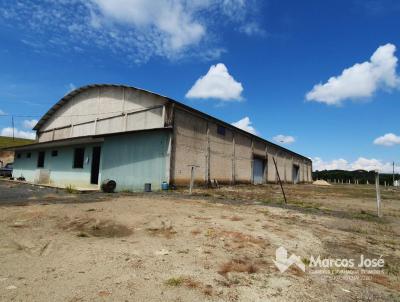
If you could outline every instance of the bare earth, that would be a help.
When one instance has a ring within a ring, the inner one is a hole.
[[[72,194],[0,181],[0,301],[229,301],[400,301],[400,191],[382,189],[384,218],[378,219],[375,215],[374,186],[335,185],[331,186],[295,185],[286,186],[289,204],[284,207],[279,187],[274,185],[226,187],[218,189],[197,189],[192,197],[185,191],[169,193],[133,194]],[[384,258],[385,265],[380,274],[360,274],[360,268],[352,268],[355,278],[346,278],[338,269],[330,268],[327,274],[316,274],[314,269],[308,266],[310,256],[325,258],[359,258],[361,254],[370,258]],[[275,251],[280,246],[299,256],[306,265],[306,273],[294,265],[282,274],[274,265]]]

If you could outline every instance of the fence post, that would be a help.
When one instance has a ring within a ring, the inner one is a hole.
[[[377,209],[378,217],[382,217],[381,206],[381,199],[380,190],[379,177],[379,173],[377,170],[375,178],[376,188],[376,193],[377,205]]]

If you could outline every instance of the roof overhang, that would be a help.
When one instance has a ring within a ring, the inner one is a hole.
[[[110,133],[100,135],[79,137],[75,138],[70,138],[52,141],[42,142],[22,146],[6,148],[1,150],[18,151],[27,151],[45,149],[58,147],[62,147],[78,145],[83,145],[100,143],[104,142],[105,137],[114,136],[129,134],[142,132],[163,131],[169,131],[172,129],[169,127],[164,128],[157,128],[136,130],[124,132],[120,132]]]

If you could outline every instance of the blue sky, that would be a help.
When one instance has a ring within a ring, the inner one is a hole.
[[[400,86],[397,64],[400,44],[400,2],[393,0],[338,1],[232,0],[164,0],[156,1],[134,0],[90,0],[36,1],[20,0],[11,5],[9,1],[0,0],[0,111],[0,130],[3,135],[10,134],[11,115],[15,115],[16,134],[29,137],[29,127],[70,89],[92,83],[118,83],[136,86],[168,96],[260,135],[314,159],[314,168],[376,169],[390,171],[390,162],[395,161],[400,165],[400,132],[398,121]]]

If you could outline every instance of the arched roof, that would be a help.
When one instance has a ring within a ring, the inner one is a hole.
[[[217,123],[221,124],[229,128],[248,136],[254,137],[275,147],[281,150],[302,158],[308,161],[311,161],[311,159],[295,152],[273,143],[258,136],[245,131],[230,124],[198,110],[170,98],[150,91],[135,87],[126,85],[116,84],[89,84],[76,89],[72,91],[67,94],[62,98],[45,113],[38,122],[33,129],[37,131],[43,126],[46,121],[50,119],[53,114],[75,96],[83,92],[93,88],[103,88],[107,87],[122,88],[131,89],[145,93],[155,96],[163,98],[167,101],[178,105],[182,108],[186,110],[202,116],[213,120]]]

